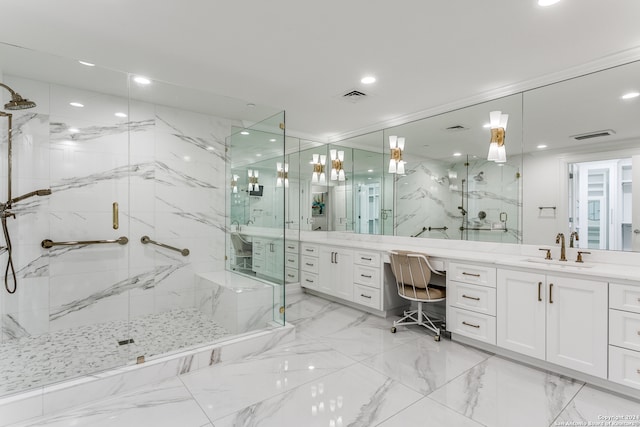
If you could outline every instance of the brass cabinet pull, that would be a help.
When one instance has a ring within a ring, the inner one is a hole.
[[[474,297],[468,296],[464,294],[463,293],[462,297],[465,298],[478,301],[481,299],[478,297]]]
[[[541,293],[542,283],[543,282],[539,282],[538,285],[538,300],[539,302],[542,301]]]
[[[368,295],[362,294],[361,293],[361,297],[368,298],[366,299],[370,299],[373,297]]]
[[[464,272],[461,273],[464,275],[476,277],[480,278],[480,274],[476,274]]]
[[[462,324],[476,328],[481,328],[479,327],[481,326],[472,324],[465,322],[467,321],[463,321]]]
[[[113,202],[112,209],[112,214],[113,228],[114,230],[119,228],[119,209],[118,204],[117,202]]]
[[[552,294],[553,285],[552,282],[549,286],[549,303],[551,304],[553,303]]]

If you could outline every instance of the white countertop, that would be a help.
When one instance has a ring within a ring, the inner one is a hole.
[[[640,285],[640,254],[616,253],[600,253],[610,251],[590,251],[593,255],[583,255],[585,262],[581,264],[575,262],[577,249],[567,248],[567,262],[558,262],[559,247],[552,245],[543,247],[552,249],[552,256],[557,259],[548,262],[544,260],[545,251],[539,251],[540,246],[447,240],[407,238],[391,236],[374,236],[344,233],[305,233],[301,237],[301,242],[315,243],[382,252],[393,250],[414,250],[425,253],[434,258],[447,262],[453,261],[490,264],[499,267],[523,269],[548,274],[568,275],[595,280],[629,282]],[[611,263],[611,257],[617,257],[619,261],[628,261],[625,263]]]

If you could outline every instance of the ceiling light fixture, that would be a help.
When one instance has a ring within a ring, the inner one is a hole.
[[[462,155],[460,152],[457,152],[453,153],[454,158],[455,157],[458,157]]]
[[[405,137],[398,137],[394,135],[389,136],[390,156],[389,168],[388,172],[391,173],[401,174],[405,174],[404,162],[402,158],[402,153],[404,149],[405,143]]]
[[[78,60],[79,63],[86,66],[90,67],[94,67],[95,65],[95,64],[88,62],[80,60]]]
[[[288,163],[284,163],[284,168],[282,163],[281,162],[277,162],[276,166],[277,174],[276,187],[282,187],[284,181],[284,187],[287,188],[289,187],[289,183],[288,174],[289,165]]]
[[[245,135],[245,136],[250,134],[250,132],[246,131],[241,131],[240,133],[241,135]]]
[[[547,145],[543,144],[541,144],[537,146],[538,149],[542,149],[547,148]]]
[[[372,76],[366,76],[362,78],[361,81],[362,84],[371,84],[375,82],[376,82],[376,78]]]
[[[339,181],[346,181],[345,173],[343,167],[344,155],[344,151],[340,150],[332,149],[330,152],[330,156],[332,163],[332,167],[330,177],[332,181],[338,180]]]
[[[324,167],[326,163],[326,155],[312,154],[312,160],[311,164],[313,165],[312,179],[312,183],[319,183],[323,184],[326,183],[326,176],[324,171]]]
[[[133,78],[136,83],[143,85],[147,85],[151,84],[151,80],[145,77],[141,76],[136,76]]]
[[[508,114],[502,114],[501,111],[490,111],[491,136],[490,145],[487,160],[496,162],[497,163],[502,163],[506,162],[506,149],[504,145],[504,141],[508,118]]]
[[[622,99],[630,99],[635,98],[639,96],[640,96],[640,93],[638,92],[629,92],[631,93],[627,93],[622,96]]]
[[[128,115],[122,112],[116,112],[114,115],[117,117],[122,118],[126,118],[127,116]]]
[[[547,7],[555,4],[559,2],[561,0],[538,0],[538,5],[543,7]]]
[[[75,107],[80,108],[84,107],[84,104],[77,102],[70,102],[69,105]]]
[[[268,141],[270,142],[274,142],[278,141],[274,138],[273,138]]]
[[[67,130],[71,133],[76,133],[80,132],[78,128],[70,128]]]

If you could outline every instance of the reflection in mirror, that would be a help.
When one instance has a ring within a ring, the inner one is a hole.
[[[553,245],[554,236],[560,231],[568,236],[576,231],[579,240],[573,245],[580,248],[640,251],[640,186],[632,184],[640,169],[640,121],[640,97],[629,97],[629,93],[640,91],[640,62],[635,62],[535,89],[524,93],[524,170],[526,174],[523,188],[524,243],[531,244]]]
[[[514,243],[521,241],[521,229],[519,211],[520,203],[520,180],[522,136],[522,98],[520,94],[510,96],[384,130],[389,170],[384,174],[392,179],[395,202],[395,235],[404,236],[487,241]],[[506,150],[506,162],[496,162],[487,160],[491,136],[490,115],[494,111],[500,111],[509,115],[508,130],[504,139]],[[401,151],[404,173],[393,162],[399,157],[393,146],[400,138],[404,138],[404,146]]]

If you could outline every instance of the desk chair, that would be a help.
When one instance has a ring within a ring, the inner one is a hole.
[[[251,270],[252,252],[252,243],[244,239],[240,234],[236,232],[232,232],[230,235],[231,240],[234,250],[235,258],[236,262],[234,267],[241,270]]]
[[[408,325],[418,325],[423,326],[435,333],[435,340],[440,342],[440,329],[435,326],[433,322],[423,311],[422,303],[433,303],[445,300],[445,289],[429,285],[432,273],[439,275],[444,275],[433,268],[425,254],[413,252],[396,250],[389,252],[391,268],[396,281],[399,296],[410,301],[417,301],[417,310],[405,311],[404,317],[394,322],[390,332],[395,333],[397,326]]]

